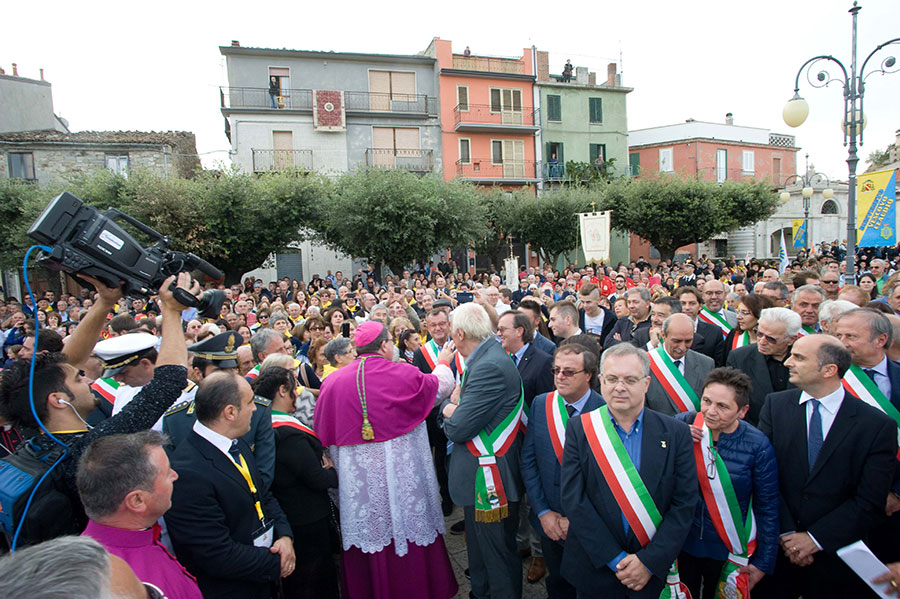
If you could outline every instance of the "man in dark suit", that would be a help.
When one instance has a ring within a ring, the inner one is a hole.
[[[887,358],[886,351],[893,343],[893,326],[887,316],[876,311],[867,309],[856,309],[838,315],[833,321],[834,334],[850,352],[853,372],[845,377],[845,386],[849,386],[852,394],[859,396],[871,405],[885,411],[885,407],[900,410],[900,365]],[[890,492],[886,495],[885,510],[887,521],[880,524],[873,529],[870,547],[883,562],[894,562],[900,560],[900,473],[900,461],[896,465]],[[860,387],[861,376],[871,378],[877,389]],[[885,406],[881,408],[881,402],[885,402]],[[900,424],[895,419],[895,426]]]
[[[836,338],[814,333],[800,339],[793,345],[791,356],[787,361],[791,382],[799,388],[770,394],[762,411],[759,429],[769,437],[776,452],[781,500],[780,521],[782,554],[778,556],[774,577],[764,580],[754,589],[754,597],[795,598],[799,597],[836,598],[868,596],[865,585],[836,555],[836,550],[866,537],[882,511],[893,473],[897,448],[897,427],[888,417],[845,391],[841,380],[850,366],[850,354]]]
[[[713,359],[717,367],[725,364],[725,349],[724,338],[720,328],[698,319],[702,305],[700,291],[694,287],[679,287],[673,295],[681,302],[682,312],[692,318],[697,336],[691,349],[708,356]]]
[[[784,363],[789,356],[791,347],[797,338],[801,327],[801,317],[789,309],[776,307],[762,310],[758,324],[758,343],[735,349],[728,354],[727,365],[739,369],[749,376],[753,383],[749,410],[744,419],[756,427],[767,395],[777,391],[782,391],[793,387],[789,380],[788,370]]]
[[[539,349],[552,356],[556,348],[556,344],[540,332],[544,318],[544,311],[543,307],[538,301],[533,298],[525,298],[520,303],[517,309],[524,312],[530,316],[534,333],[533,343]]]
[[[651,305],[650,316],[651,327],[638,329],[633,335],[632,344],[648,351],[657,347],[661,343],[662,337],[662,324],[670,315],[682,312],[680,301],[676,298],[669,296],[661,296],[654,301]]]
[[[249,431],[251,418],[255,408],[253,392],[246,380],[233,372],[217,372],[204,379],[198,389],[195,401],[197,418],[190,436],[176,448],[171,464],[180,477],[174,484],[171,508],[165,517],[171,539],[178,558],[197,579],[204,596],[239,599],[269,599],[271,585],[292,572],[295,561],[290,527],[279,505],[268,490],[261,488],[261,477],[249,446],[240,438]]]
[[[590,387],[596,373],[598,357],[584,347],[574,343],[561,346],[554,357],[556,392],[539,395],[532,404],[526,436],[522,451],[522,473],[532,510],[531,517],[535,529],[539,531],[541,545],[549,574],[546,583],[548,599],[575,599],[576,589],[561,576],[561,568],[565,538],[569,523],[562,508],[560,497],[560,470],[565,442],[566,423],[571,419],[605,404],[601,396]]]
[[[698,488],[690,432],[686,424],[644,408],[645,395],[649,386],[649,359],[646,353],[626,342],[604,351],[601,363],[602,394],[607,405],[572,420],[567,427],[561,475],[561,505],[569,521],[561,573],[583,596],[657,598],[665,584],[667,573],[682,547],[691,527],[692,516],[698,500]],[[632,465],[661,516],[653,534],[632,516],[640,506],[618,502],[610,486],[634,485],[628,477],[606,477],[597,459]],[[598,439],[602,436],[610,442],[604,447],[623,446],[623,451],[604,450]],[[600,457],[594,453],[592,445],[599,446]]]
[[[639,330],[650,327],[650,317],[651,295],[648,289],[644,287],[633,287],[626,292],[626,299],[629,315],[618,319],[606,339],[604,347],[608,347],[623,342],[631,342]]]
[[[414,353],[413,364],[423,373],[430,374],[437,365],[440,350],[449,338],[450,329],[449,316],[445,310],[438,308],[434,308],[424,316],[425,327],[431,338]],[[439,408],[435,407],[426,419],[426,426],[428,434],[429,444],[432,450],[437,479],[442,500],[442,509],[445,517],[452,513],[453,505],[450,497],[446,464],[447,456],[447,439],[443,431],[437,424]]]
[[[443,429],[448,438],[456,444],[449,460],[449,486],[453,501],[464,508],[467,551],[472,588],[475,596],[496,599],[520,598],[522,591],[522,565],[517,550],[516,537],[519,521],[519,503],[524,492],[520,470],[520,415],[524,409],[521,378],[515,365],[494,337],[487,311],[479,304],[467,303],[454,310],[451,335],[459,354],[467,361],[461,385],[442,405]],[[485,476],[476,476],[480,467]],[[487,447],[484,453],[477,445]],[[472,454],[473,448],[480,458]]]
[[[689,349],[694,339],[693,322],[686,314],[674,314],[665,320],[662,327],[663,334],[661,348],[652,351],[664,352],[665,356],[660,355],[661,360],[671,361],[693,391],[697,399],[701,396],[706,375],[715,367],[713,359]],[[667,380],[661,381],[656,368],[651,368],[651,379],[646,398],[647,407],[663,414],[672,415],[685,411],[679,405],[679,401],[667,390],[674,382]],[[697,411],[700,407],[687,404],[688,411]],[[677,392],[677,388],[672,387],[672,392]]]
[[[617,319],[613,310],[599,306],[600,292],[596,284],[584,282],[578,292],[579,306],[579,327],[583,332],[596,335],[603,346]]]
[[[510,356],[516,365],[522,379],[524,396],[526,406],[530,407],[535,396],[551,391],[554,387],[554,378],[552,373],[553,359],[549,354],[537,348],[532,344],[533,332],[529,316],[517,310],[505,312],[499,319],[497,330],[502,347]]]

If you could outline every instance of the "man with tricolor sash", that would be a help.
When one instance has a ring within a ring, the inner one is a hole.
[[[703,301],[703,306],[700,311],[699,315],[699,319],[720,329],[725,338],[737,325],[737,316],[735,312],[724,308],[724,304],[726,293],[724,285],[720,281],[714,280],[706,283],[702,291]]]
[[[555,353],[553,368],[556,390],[537,396],[531,406],[528,428],[522,450],[522,473],[528,497],[532,507],[532,520],[535,530],[539,531],[541,544],[548,571],[546,586],[549,599],[576,598],[576,589],[561,576],[562,559],[569,523],[562,508],[560,494],[560,472],[568,420],[606,404],[601,396],[590,387],[596,373],[598,357],[583,346],[573,343],[561,346]]]
[[[663,414],[672,415],[685,412],[697,412],[700,408],[699,397],[706,375],[716,366],[711,358],[689,349],[694,339],[693,323],[690,317],[684,314],[673,314],[664,321],[662,327],[662,343],[656,348],[648,352],[650,358],[651,380],[646,397],[647,407]]]
[[[644,398],[650,383],[650,363],[646,352],[629,344],[619,344],[605,351],[601,361],[601,391],[607,405],[574,418],[568,423],[561,472],[561,505],[570,522],[563,559],[562,574],[585,597],[637,597],[657,599],[664,590],[667,597],[683,597],[674,564],[687,536],[698,498],[697,480],[689,428],[683,423],[645,408]]]
[[[455,445],[449,460],[449,483],[451,496],[455,504],[463,506],[469,569],[474,596],[509,599],[522,597],[522,566],[515,537],[519,522],[519,503],[524,492],[520,468],[520,433],[526,420],[521,378],[515,364],[494,337],[488,312],[477,303],[467,303],[457,308],[453,315],[451,337],[459,354],[466,360],[459,390],[442,404],[442,421],[445,434]]]
[[[791,309],[801,317],[802,325],[800,332],[800,337],[820,331],[819,330],[819,308],[825,299],[825,293],[823,289],[817,285],[804,285],[795,289],[791,297]]]
[[[886,414],[900,427],[900,365],[887,358],[886,352],[893,342],[893,327],[887,316],[872,310],[860,308],[843,313],[833,319],[835,334],[850,352],[852,364],[843,379],[843,386],[849,393]],[[872,531],[871,547],[883,561],[891,562],[900,560],[900,467],[900,453],[890,491],[886,496],[885,509],[886,521]]]
[[[712,370],[706,379],[700,402],[700,413],[683,413],[676,418],[692,425],[693,449],[701,495],[689,535],[678,561],[681,577],[695,599],[746,597],[763,576],[773,574],[778,547],[779,518],[778,470],[772,445],[764,434],[743,420],[749,407],[751,382],[745,373],[728,367]]]
[[[796,340],[786,363],[790,373],[790,381],[798,388],[768,395],[758,427],[772,442],[778,464],[780,508],[780,543],[782,550],[777,557],[774,577],[764,578],[753,593],[756,598],[837,598],[871,596],[865,584],[836,554],[837,550],[859,540],[868,541],[872,530],[884,516],[885,500],[896,468],[897,424],[881,411],[854,397],[841,383],[851,364],[851,354],[837,338],[821,334],[813,334]]]

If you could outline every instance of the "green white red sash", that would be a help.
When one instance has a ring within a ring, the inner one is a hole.
[[[694,391],[690,386],[683,375],[665,351],[663,345],[649,352],[651,371],[680,412],[699,411],[700,405],[699,399]]]
[[[742,331],[744,332],[739,332],[734,336],[731,349],[733,350],[745,346],[750,345],[750,338],[749,331]]]
[[[562,464],[566,425],[569,419],[566,403],[563,397],[555,391],[547,394],[545,408],[547,423],[554,451],[560,464]]]
[[[456,380],[457,384],[461,385],[465,371],[466,366],[466,362],[464,356],[463,358],[458,351],[454,353],[453,363],[455,367],[455,372]]]
[[[842,381],[844,387],[848,392],[891,417],[900,428],[900,412],[880,390],[872,379],[858,365],[851,365]],[[900,450],[898,448],[897,459],[900,460]],[[898,429],[898,442],[900,442],[900,429]]]
[[[740,568],[746,566],[756,547],[756,525],[751,503],[748,509],[746,520],[743,518],[740,506],[724,461],[718,453],[712,451],[712,435],[701,414],[698,413],[693,425],[702,429],[701,440],[694,443],[694,455],[697,467],[697,475],[704,500],[719,537],[729,551],[728,559],[723,566],[717,586],[717,597],[722,599],[736,597],[749,597],[749,578],[747,574],[738,572]],[[715,460],[716,477],[710,479],[707,473],[707,457],[713,455]]]
[[[122,385],[112,378],[100,378],[90,385],[91,389],[98,395],[113,405],[115,404],[117,389]]]
[[[802,325],[800,330],[798,334],[800,338],[811,334],[815,334],[816,332],[815,328],[807,325]]]
[[[440,349],[433,339],[429,339],[426,343],[422,345],[422,354],[431,369],[434,370],[438,364],[438,356]]]
[[[711,312],[704,305],[697,316],[703,321],[716,326],[720,328],[724,337],[727,337],[733,328],[728,322],[726,318],[720,314]]]
[[[251,380],[256,379],[260,373],[261,365],[257,363],[245,376],[245,378]]]
[[[596,461],[611,492],[642,547],[647,545],[652,539],[663,519],[655,504],[649,491],[640,476],[612,423],[608,407],[604,405],[598,409],[582,414],[581,418],[586,438]],[[660,598],[690,598],[689,591],[681,584],[676,565],[674,563],[667,576],[667,581]]]
[[[293,416],[283,413],[273,411],[272,416],[272,425],[274,429],[285,427],[296,429],[308,434],[318,439],[318,437],[312,428],[305,425]]]

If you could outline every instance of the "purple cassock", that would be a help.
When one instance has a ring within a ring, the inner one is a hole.
[[[434,406],[439,386],[438,377],[405,363],[394,363],[378,355],[367,354],[329,375],[324,381],[315,409],[314,428],[324,446],[328,447],[338,472],[343,553],[342,583],[344,596],[360,599],[447,599],[455,595],[458,588],[443,540],[444,524],[439,493],[424,420]],[[371,425],[372,439],[365,439],[363,435],[364,421]],[[442,367],[452,382],[452,375],[447,367]]]
[[[160,527],[157,523],[151,529],[139,530],[130,530],[115,528],[90,521],[82,535],[93,538],[106,548],[108,552],[121,558],[129,565],[141,582],[154,585],[169,599],[204,599],[195,579],[159,541]]]

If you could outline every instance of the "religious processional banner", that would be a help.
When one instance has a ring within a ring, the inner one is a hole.
[[[610,249],[610,219],[611,211],[601,212],[579,213],[581,244],[586,262],[608,262]]]
[[[857,229],[858,247],[893,246],[897,244],[896,185],[896,169],[862,174],[857,178]]]
[[[792,246],[795,247],[806,248],[806,221],[803,219],[792,219]]]

